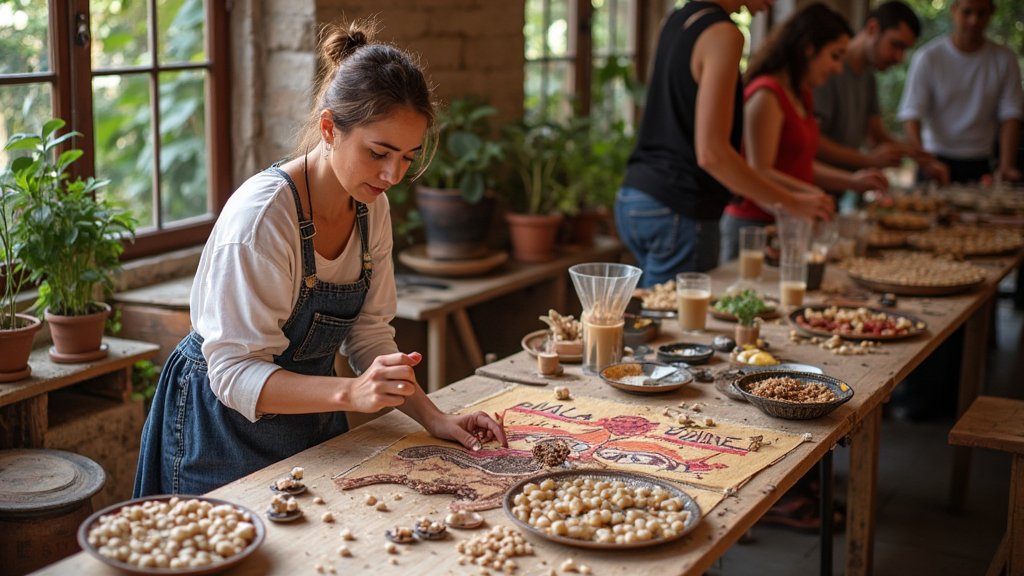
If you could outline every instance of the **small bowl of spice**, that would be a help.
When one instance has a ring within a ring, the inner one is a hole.
[[[704,344],[684,342],[678,342],[660,346],[657,350],[657,357],[659,361],[666,362],[684,362],[691,365],[700,364],[708,361],[714,354],[714,349],[710,346]]]
[[[693,375],[685,369],[658,362],[623,362],[610,365],[601,370],[600,375],[605,382],[614,387],[625,391],[644,394],[668,392],[679,389],[693,380]]]
[[[777,418],[801,420],[822,417],[852,398],[854,390],[844,382],[823,374],[789,371],[763,371],[746,374],[733,383],[733,388],[750,403],[756,406],[766,414]]]

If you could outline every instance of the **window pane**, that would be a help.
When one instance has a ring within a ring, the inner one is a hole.
[[[92,61],[94,68],[106,68],[136,65],[151,65],[151,55],[148,43],[148,2],[140,0],[104,0],[90,3],[92,35]]]
[[[546,39],[548,55],[555,56],[565,56],[570,54],[569,39],[568,13],[569,9],[568,0],[552,0],[549,2],[550,8],[550,12],[546,30]]]
[[[0,2],[0,74],[17,73],[45,72],[50,70],[50,53],[47,40],[49,36],[48,21],[48,11],[46,2],[36,1],[32,2]]]
[[[43,123],[52,116],[51,98],[52,88],[49,83],[39,83],[33,84],[0,86],[0,140],[0,166],[7,166],[11,157],[3,149],[3,145],[12,134],[27,132],[38,132],[42,127]]]
[[[96,150],[96,177],[112,180],[107,193],[132,208],[139,221],[139,229],[154,226],[152,193],[153,187],[153,144],[151,124],[151,109],[148,76],[144,75],[96,76],[93,81],[94,139]]]
[[[205,71],[192,70],[160,74],[160,124],[161,148],[160,155],[162,224],[201,215],[208,214],[207,147],[205,121],[205,92],[204,87]]]
[[[206,59],[204,39],[206,32],[204,0],[157,0],[158,24],[159,63],[164,64],[197,61]]]

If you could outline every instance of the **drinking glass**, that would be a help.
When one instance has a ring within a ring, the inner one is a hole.
[[[678,319],[680,327],[684,332],[693,333],[702,332],[706,326],[707,312],[711,295],[711,288],[710,275],[699,273],[686,272],[677,274],[676,279],[678,306]]]
[[[781,306],[792,309],[802,305],[807,286],[807,264],[805,253],[784,253],[780,261],[779,272],[780,276],[780,302]]]
[[[766,239],[765,229],[760,226],[748,226],[740,229],[739,237],[740,241],[739,266],[740,278],[744,280],[755,281],[759,280],[762,272],[764,260],[764,251]]]

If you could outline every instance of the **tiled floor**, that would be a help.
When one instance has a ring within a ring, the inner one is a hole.
[[[874,573],[881,575],[927,574],[931,576],[984,574],[1005,529],[1010,459],[1007,454],[975,449],[966,507],[962,515],[951,515],[946,508],[950,479],[952,451],[946,440],[954,419],[922,423],[911,423],[888,417],[883,421],[879,479],[879,507],[876,517]],[[757,526],[751,531],[752,541],[734,545],[707,574],[715,576],[737,576],[814,575],[820,572],[819,542],[817,535],[806,535],[773,527]],[[1024,398],[1024,312],[1015,309],[1007,298],[1001,298],[997,305],[995,346],[991,349],[985,394]],[[836,495],[844,499],[849,456],[846,449],[839,448],[835,454]],[[845,558],[845,539],[841,533],[834,540],[834,574],[842,574]]]

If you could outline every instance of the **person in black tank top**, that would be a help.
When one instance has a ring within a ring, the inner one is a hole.
[[[710,269],[718,265],[718,220],[732,193],[744,195],[769,205],[778,204],[802,216],[829,218],[834,209],[831,199],[793,192],[758,175],[746,164],[739,152],[742,129],[742,85],[738,70],[744,39],[728,15],[745,7],[753,14],[770,6],[771,0],[692,1],[668,16],[661,31],[636,146],[630,157],[615,209],[618,232],[645,272],[639,284],[644,287],[670,280],[679,272]]]

